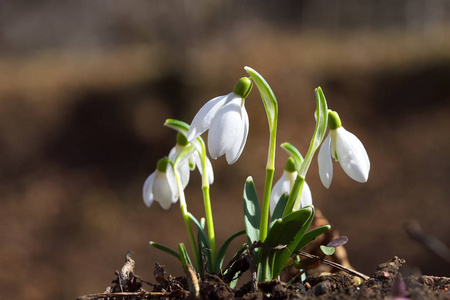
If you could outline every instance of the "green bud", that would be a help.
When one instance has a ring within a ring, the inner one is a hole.
[[[291,157],[290,156],[285,165],[285,170],[290,173],[296,172],[297,171],[295,165],[294,159]]]
[[[165,158],[161,158],[157,163],[157,165],[156,167],[159,172],[164,173],[166,172],[167,166],[169,162],[169,161],[168,157],[163,157]]]
[[[253,83],[252,82],[249,77],[243,77],[239,79],[234,88],[234,90],[233,92],[237,95],[245,99],[251,91]]]
[[[186,137],[186,136],[179,132],[177,134],[177,144],[181,146],[185,146],[189,143]]]
[[[342,124],[338,114],[336,111],[333,111],[329,110],[328,113],[328,126],[330,130],[335,130],[338,128],[342,127]]]

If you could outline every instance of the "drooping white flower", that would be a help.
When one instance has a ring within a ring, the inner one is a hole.
[[[144,184],[143,189],[143,199],[145,204],[149,207],[152,205],[153,201],[158,201],[163,209],[168,210],[173,203],[176,203],[179,197],[175,175],[173,171],[172,167],[167,156],[158,161],[156,170],[147,178]]]
[[[343,128],[337,112],[330,111],[328,116],[330,132],[328,136],[324,141],[320,149],[318,156],[318,162],[320,179],[326,188],[330,187],[333,175],[333,169],[332,158],[339,162],[346,174],[355,181],[363,183],[367,181],[368,179],[370,168],[370,163],[368,155],[361,141],[353,134]]]
[[[197,140],[194,140],[190,143],[195,147],[188,154],[187,156],[182,158],[180,162],[177,163],[177,170],[179,174],[183,189],[187,186],[190,178],[190,171],[195,170],[196,166],[198,168],[201,175],[203,174],[203,169],[201,160],[199,152],[201,152],[202,148],[199,144]],[[177,133],[177,142],[176,146],[172,148],[168,156],[171,161],[175,162],[178,157],[188,145],[189,143],[186,138],[182,133]],[[206,164],[208,180],[208,184],[211,185],[214,181],[214,175],[212,167],[210,160],[206,156]]]
[[[270,214],[272,215],[279,200],[283,194],[290,194],[292,190],[297,174],[293,161],[289,159],[281,177],[275,184],[272,190],[270,198]],[[311,191],[307,183],[304,182],[300,199],[300,205],[295,209],[297,210],[301,209],[307,206],[312,206],[312,196]]]
[[[187,141],[192,141],[204,132],[209,129],[208,138],[208,147],[211,157],[215,159],[225,154],[228,164],[233,164],[241,155],[247,139],[249,127],[249,121],[247,112],[245,108],[245,99],[250,91],[252,86],[250,79],[244,77],[239,80],[233,92],[227,95],[216,97],[207,102],[198,112],[191,123],[187,136]]]

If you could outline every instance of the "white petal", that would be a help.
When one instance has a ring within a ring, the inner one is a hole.
[[[180,146],[181,145],[175,145],[177,146],[173,147],[169,153],[168,157],[173,163],[175,160],[181,152],[182,151],[184,147]]]
[[[289,194],[291,186],[289,178],[289,173],[285,170],[282,175],[278,181],[275,184],[272,190],[270,198],[270,214],[272,215],[277,204],[279,200],[283,194]]]
[[[327,189],[330,187],[333,175],[333,168],[331,156],[331,138],[330,133],[328,136],[323,142],[319,151],[318,156],[318,165],[320,178],[322,183]]]
[[[240,143],[238,151],[236,153],[235,151],[237,148],[237,142],[236,144],[231,150],[226,153],[226,157],[228,164],[232,164],[236,162],[240,156],[241,155],[246,143],[248,135],[249,127],[249,120],[248,115],[245,108],[243,104],[242,103],[241,110],[241,114],[244,127],[243,129],[244,131],[243,135],[242,140]]]
[[[169,209],[172,203],[173,193],[166,176],[166,173],[164,173],[157,171],[155,175],[153,187],[153,191],[155,200],[159,202],[162,208],[166,210]]]
[[[208,184],[211,185],[214,183],[214,174],[211,162],[208,157],[207,159],[206,157],[206,166],[208,178]]]
[[[230,94],[217,97],[210,100],[205,104],[203,106],[197,113],[191,123],[189,130],[187,134],[187,140],[190,141],[198,137],[210,127],[211,122],[216,114],[223,106],[226,102],[228,97],[235,93],[230,93]]]
[[[312,201],[312,196],[311,191],[308,184],[305,181],[302,190],[302,192],[300,200],[300,205],[299,209],[301,209],[307,206],[313,206]]]
[[[150,175],[148,176],[144,184],[143,189],[143,200],[147,207],[150,207],[152,204],[154,200],[154,197],[152,189],[153,189],[154,180],[156,171],[155,171]]]
[[[190,177],[190,171],[189,162],[190,161],[186,160],[182,162],[181,162],[178,167],[178,170],[183,189],[185,189],[189,181]]]
[[[237,153],[243,140],[244,130],[244,125],[241,110],[241,98],[235,97],[225,105],[221,109],[212,120],[208,135],[208,147],[211,157],[215,159],[220,156],[221,156],[229,151],[233,151],[232,148],[236,147],[235,153]]]
[[[167,181],[172,193],[172,197],[171,199],[172,203],[176,203],[178,201],[179,195],[178,191],[178,187],[173,169],[171,168],[173,167],[168,166],[166,172],[166,177]]]
[[[338,158],[338,160],[346,174],[355,181],[365,183],[368,179],[370,168],[370,162],[366,151],[363,145],[359,139],[353,134],[349,132],[342,127],[341,127],[336,130],[337,134],[336,141],[336,151]]]

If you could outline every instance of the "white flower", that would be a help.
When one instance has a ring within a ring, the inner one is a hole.
[[[195,139],[192,143],[195,148],[191,153],[178,164],[178,171],[182,185],[184,190],[187,185],[190,178],[190,171],[194,170],[196,166],[202,176],[203,170],[200,156],[198,150],[199,148],[201,151],[201,146],[197,145]],[[178,156],[186,147],[179,144],[172,148],[168,156],[171,161],[175,161]],[[211,185],[214,181],[214,175],[212,167],[210,160],[206,156],[206,164],[208,180],[208,184]]]
[[[279,200],[283,194],[290,194],[296,178],[297,176],[297,172],[290,172],[285,169],[280,179],[277,181],[272,190],[270,198],[270,214],[272,215]],[[305,181],[304,183],[302,191],[300,198],[300,205],[297,209],[301,209],[307,206],[312,206],[312,198],[311,191],[307,183]]]
[[[208,146],[211,157],[215,159],[225,154],[228,164],[233,164],[241,155],[247,139],[249,127],[249,121],[247,112],[245,108],[245,98],[251,90],[251,81],[247,78],[241,78],[236,85],[234,92],[227,95],[217,97],[207,102],[198,112],[191,123],[187,136],[187,141],[192,141],[204,132],[209,129],[208,138]]]
[[[143,199],[145,204],[149,207],[152,205],[153,201],[159,202],[162,208],[166,210],[170,208],[171,204],[176,203],[179,197],[175,175],[167,157],[166,157],[158,161],[157,168],[146,180],[143,187]]]
[[[367,181],[368,179],[370,168],[370,163],[367,152],[359,139],[353,134],[343,128],[340,124],[340,120],[339,120],[337,129],[330,129],[330,133],[321,146],[318,156],[319,175],[323,184],[326,188],[330,187],[333,175],[332,157],[339,162],[346,174],[355,181],[363,183]],[[331,116],[329,113],[329,119]]]

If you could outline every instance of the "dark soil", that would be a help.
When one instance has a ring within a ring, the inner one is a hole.
[[[395,257],[389,261],[378,266],[376,271],[366,281],[345,272],[330,274],[330,273],[308,276],[304,282],[295,282],[290,285],[276,280],[258,284],[257,290],[253,290],[251,282],[235,290],[231,289],[220,277],[213,275],[207,275],[201,278],[196,282],[183,277],[166,276],[164,268],[157,264],[155,268],[155,276],[156,284],[147,282],[132,273],[134,262],[129,258],[121,272],[116,272],[117,278],[113,281],[113,285],[107,288],[106,292],[79,297],[78,300],[113,299],[139,300],[144,299],[192,299],[196,298],[203,299],[450,299],[450,278],[429,276],[410,276],[402,279],[400,270],[405,260]],[[153,291],[149,292],[142,288],[142,284],[152,287]]]

